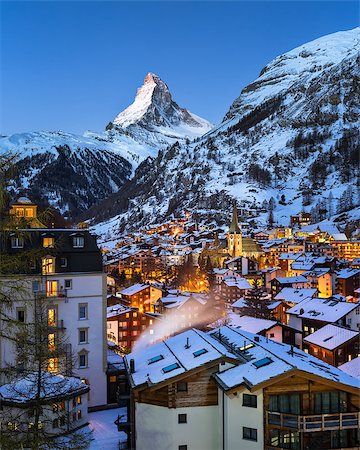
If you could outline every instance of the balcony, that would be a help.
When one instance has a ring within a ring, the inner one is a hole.
[[[267,425],[273,425],[283,429],[296,430],[302,432],[324,431],[339,430],[358,428],[360,421],[360,412],[340,413],[319,414],[307,415],[295,415],[284,413],[266,411],[266,421]]]

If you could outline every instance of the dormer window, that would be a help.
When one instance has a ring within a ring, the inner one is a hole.
[[[46,248],[53,248],[54,246],[54,237],[43,237],[43,247]]]
[[[73,248],[83,248],[84,246],[84,237],[82,236],[73,236]]]
[[[51,274],[55,273],[55,258],[51,257],[46,257],[42,259],[42,272],[44,275],[47,274]]]
[[[21,237],[16,237],[14,235],[11,239],[11,247],[14,248],[23,248],[24,246],[24,239]]]

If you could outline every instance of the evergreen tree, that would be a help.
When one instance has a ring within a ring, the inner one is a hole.
[[[268,227],[272,228],[274,224],[274,219],[273,212],[271,209],[268,214],[268,217],[267,221]]]
[[[248,290],[244,297],[245,302],[245,306],[240,309],[241,315],[245,315],[257,318],[268,319],[272,319],[272,310],[269,309],[270,304],[271,306],[272,301],[269,295],[261,288],[259,279],[255,279],[254,283],[253,288]]]

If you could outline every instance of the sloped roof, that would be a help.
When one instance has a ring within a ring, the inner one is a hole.
[[[304,342],[316,345],[329,350],[333,350],[347,342],[355,338],[360,336],[359,332],[348,329],[331,324],[325,326],[304,338]]]

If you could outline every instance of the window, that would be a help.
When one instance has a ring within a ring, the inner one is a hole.
[[[187,382],[178,382],[177,385],[177,392],[187,392],[188,388],[188,386]]]
[[[54,238],[52,237],[44,237],[43,240],[43,247],[48,248],[53,248],[54,246]]]
[[[73,239],[73,248],[83,248],[84,246],[84,237],[82,236],[74,236]]]
[[[55,335],[54,333],[50,333],[48,336],[48,349],[52,351],[53,350],[55,350]]]
[[[347,393],[340,391],[333,391],[331,392],[324,392],[315,394],[314,405],[314,412],[323,414],[343,412],[346,412],[347,408]]]
[[[180,424],[187,423],[187,414],[178,414],[178,423]]]
[[[79,344],[89,343],[88,342],[88,330],[87,328],[85,329],[79,329]]]
[[[47,281],[46,284],[46,295],[49,296],[57,296],[58,294],[58,281]]]
[[[149,332],[150,335],[153,335],[154,334],[154,330],[152,329],[150,329]]]
[[[257,397],[256,395],[244,394],[243,395],[243,406],[256,408],[257,406]]]
[[[11,247],[14,248],[23,248],[24,246],[24,239],[21,237],[12,237],[11,240]]]
[[[271,358],[267,357],[264,358],[254,362],[253,364],[257,369],[265,366],[268,365],[273,362]]]
[[[48,326],[56,326],[57,319],[56,318],[56,309],[52,308],[53,309],[48,309]]]
[[[55,372],[57,369],[57,358],[49,358],[48,361],[48,371],[51,372]]]
[[[82,400],[81,396],[78,396],[77,399],[77,404],[82,404]]]
[[[88,305],[86,304],[79,304],[79,320],[87,320],[88,316]]]
[[[80,409],[77,411],[77,419],[80,420],[82,416],[82,413]]]
[[[43,258],[42,263],[42,273],[45,274],[50,274],[55,273],[55,258],[49,257],[45,257],[47,258]]]
[[[72,289],[72,279],[65,279],[64,281],[65,285],[65,289]]]
[[[38,292],[40,289],[40,282],[38,281],[32,281],[32,291],[34,292]]]
[[[63,257],[60,259],[60,266],[63,268],[67,267],[67,258]]]
[[[164,359],[163,355],[158,355],[154,357],[152,357],[152,358],[148,360],[148,363],[149,365],[159,361],[163,359]]]
[[[88,357],[87,353],[84,352],[79,354],[79,368],[86,368],[88,365]]]
[[[34,213],[33,208],[26,208],[25,211],[25,217],[33,217],[34,215]]]
[[[243,427],[243,439],[255,441],[257,441],[257,429],[245,427]]]
[[[196,357],[198,357],[208,352],[208,350],[204,348],[199,350],[198,350],[194,352],[193,351],[193,356]]]
[[[178,450],[187,450],[188,449],[187,445],[179,445],[178,448]]]
[[[279,395],[270,395],[269,402],[269,407],[270,411],[285,413],[296,414],[294,415],[300,414],[301,407],[300,406],[300,394],[293,394],[289,395],[285,394]]]
[[[20,322],[25,323],[25,309],[23,308],[17,308],[16,315],[17,313],[17,320]]]
[[[162,371],[164,373],[168,373],[176,369],[180,368],[179,364],[177,363],[173,363],[175,364],[172,364],[163,368]]]

